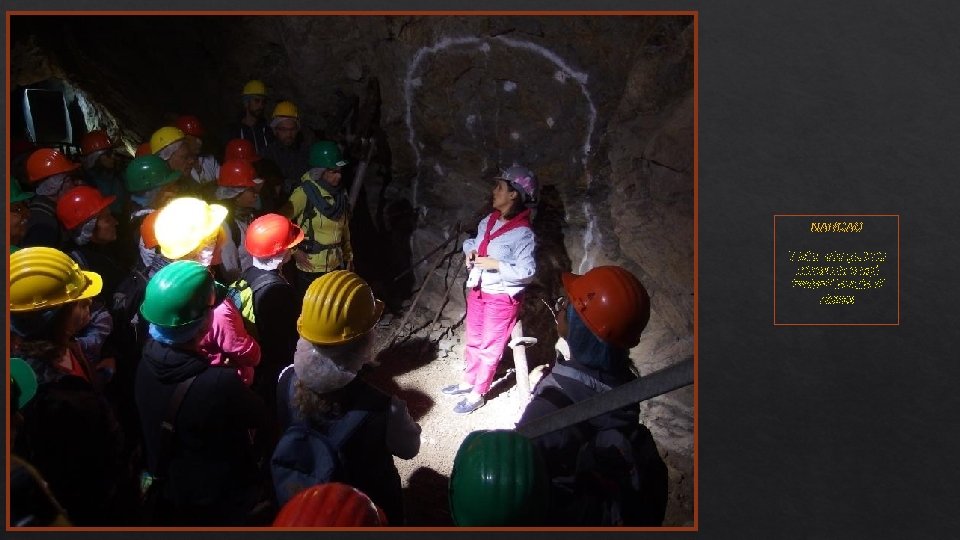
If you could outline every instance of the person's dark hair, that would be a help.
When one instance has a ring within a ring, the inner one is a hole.
[[[344,414],[340,403],[343,396],[343,388],[321,394],[309,388],[302,379],[298,379],[295,384],[292,404],[302,417],[321,424],[333,421]],[[322,347],[317,345],[316,349],[323,351],[323,355],[330,361],[352,372],[358,372],[363,364],[362,360],[367,357],[368,350],[372,342],[372,334],[368,333],[348,344]]]
[[[524,195],[516,189],[511,182],[502,179],[498,179],[499,182],[503,182],[510,192],[517,194],[509,210],[501,216],[504,219],[509,219],[514,217],[527,208],[524,202]]]
[[[63,338],[61,331],[72,313],[74,303],[72,302],[44,310],[25,312],[11,313],[11,330],[22,338],[24,345],[30,342],[55,342]],[[65,343],[57,343],[57,345],[65,345]]]
[[[316,423],[323,424],[327,423],[342,415],[341,407],[335,396],[339,392],[334,392],[326,394],[320,394],[308,388],[303,382],[298,380],[295,384],[294,393],[292,401],[293,406],[300,414],[304,418]]]
[[[573,360],[587,367],[614,374],[625,375],[629,373],[639,377],[638,371],[631,361],[628,350],[603,342],[584,324],[572,303],[567,306],[566,316],[568,327],[567,340]]]

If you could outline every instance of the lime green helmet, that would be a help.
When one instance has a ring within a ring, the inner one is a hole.
[[[544,463],[537,448],[528,439],[514,431],[507,430],[474,431],[465,438],[456,455],[449,483],[449,498],[452,519],[457,526],[515,526],[542,525],[546,518],[549,498],[549,480]]]
[[[215,291],[215,280],[206,267],[195,261],[174,261],[157,272],[148,282],[140,312],[147,321],[158,326],[172,328],[183,326],[196,321],[203,317],[211,306]]]
[[[33,192],[25,191],[22,188],[19,181],[15,178],[11,177],[10,182],[10,198],[9,202],[12,203],[22,202],[30,199],[35,196]]]
[[[151,190],[171,183],[179,179],[180,173],[172,170],[164,160],[156,155],[151,154],[138,157],[132,160],[127,167],[125,172],[126,186],[129,192],[137,193]]]
[[[348,162],[343,159],[339,148],[335,142],[331,141],[319,141],[310,146],[309,157],[309,167],[314,168],[322,167],[328,169],[346,166]]]

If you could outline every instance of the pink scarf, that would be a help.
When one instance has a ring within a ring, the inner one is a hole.
[[[531,213],[531,209],[525,209],[511,219],[494,233],[490,234],[494,225],[501,216],[500,210],[494,210],[490,217],[486,226],[486,229],[480,244],[477,250],[479,256],[483,257],[487,256],[487,249],[489,242],[513,229],[526,226],[530,227],[529,217]]]

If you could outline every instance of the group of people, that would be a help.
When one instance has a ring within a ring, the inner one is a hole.
[[[371,331],[385,309],[365,280],[354,272],[349,226],[351,210],[341,171],[348,163],[336,141],[311,141],[311,130],[301,130],[298,108],[290,101],[278,101],[268,122],[265,118],[266,86],[256,79],[243,86],[241,119],[220,160],[202,153],[204,130],[198,118],[186,115],[155,131],[124,168],[114,141],[100,129],[83,135],[76,161],[52,148],[32,148],[10,186],[11,408],[14,412],[11,512],[14,525],[160,526],[257,526],[275,522],[297,527],[307,506],[310,524],[350,496],[376,511],[356,511],[379,524],[405,524],[400,477],[392,458],[411,459],[419,453],[421,429],[401,399],[382,392],[357,375],[373,360]],[[495,177],[490,212],[463,246],[468,275],[463,379],[441,391],[461,398],[452,412],[466,415],[482,407],[522,303],[524,290],[536,273],[531,213],[537,202],[538,181],[530,169],[514,165]],[[569,304],[557,312],[558,333],[570,343],[569,353],[538,386],[521,423],[637,378],[628,354],[649,318],[649,297],[637,279],[619,267],[600,267],[582,276],[563,276]],[[525,512],[523,524],[542,525],[577,516],[580,524],[591,524],[595,513],[564,510],[575,505],[577,449],[595,429],[638,430],[638,408],[629,406],[577,427],[531,441],[530,467],[547,467],[536,478],[552,480],[553,488],[531,491],[543,513]],[[338,474],[306,495],[278,497],[275,454],[289,429],[297,426],[345,437],[336,449]],[[459,524],[519,525],[510,512],[491,508],[513,502],[507,497],[494,497],[489,509],[476,509],[477,494],[511,482],[512,467],[494,475],[462,465],[451,479],[451,513]],[[482,462],[486,446],[466,444],[457,455],[472,453]],[[647,474],[646,489],[661,482]]]

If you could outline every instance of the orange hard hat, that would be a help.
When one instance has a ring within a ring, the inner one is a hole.
[[[256,152],[253,142],[249,140],[237,138],[229,141],[226,146],[225,150],[224,161],[229,161],[239,159],[251,162],[259,161],[262,158]]]
[[[97,151],[111,149],[113,145],[106,132],[102,130],[97,130],[84,134],[80,143],[82,156],[87,156]]]
[[[144,246],[148,249],[154,249],[158,244],[155,231],[154,224],[159,214],[160,213],[155,211],[147,215],[142,221],[140,227],[140,233]]]
[[[298,493],[285,504],[274,520],[273,527],[378,527],[388,525],[384,512],[374,504],[367,495],[349,485],[333,482],[310,487]]]
[[[258,179],[256,172],[252,165],[247,161],[237,159],[225,162],[220,168],[217,181],[218,185],[228,187],[254,187],[259,184],[263,183],[263,179]]]
[[[629,349],[637,345],[642,332],[649,320],[650,312],[650,300],[647,291],[635,276],[620,266],[599,266],[582,275],[567,273],[562,274],[563,285],[570,302],[584,323],[599,340],[616,346]]]
[[[285,216],[273,213],[256,218],[248,227],[244,241],[244,245],[250,255],[254,257],[263,258],[275,256],[287,249],[294,247],[304,239],[304,231]]]
[[[30,183],[35,183],[52,176],[63,173],[74,171],[80,168],[80,164],[72,162],[63,154],[57,150],[49,148],[40,148],[32,153],[28,158],[26,165],[28,177]]]
[[[82,225],[92,218],[98,215],[102,210],[110,205],[116,199],[115,195],[104,197],[97,189],[87,186],[78,186],[69,190],[57,201],[56,214],[58,219],[65,229],[70,230]]]
[[[196,116],[188,115],[183,115],[178,117],[174,125],[186,134],[199,138],[201,138],[205,132],[200,121]]]

